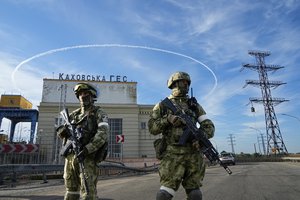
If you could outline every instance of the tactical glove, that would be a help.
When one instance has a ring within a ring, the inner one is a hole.
[[[77,156],[77,158],[79,162],[83,162],[86,157],[88,154],[88,150],[84,147],[82,151],[81,150]]]
[[[168,122],[172,124],[173,126],[178,127],[182,125],[185,125],[186,124],[185,120],[180,117],[175,115],[169,114],[167,117]]]
[[[69,133],[68,129],[66,125],[62,125],[60,126],[56,129],[57,135],[59,138],[63,139],[67,139],[69,137]]]

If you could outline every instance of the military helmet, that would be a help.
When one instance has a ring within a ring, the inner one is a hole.
[[[92,95],[93,98],[97,98],[97,89],[93,86],[87,83],[79,83],[75,85],[74,89],[73,89],[77,98],[79,97],[79,92],[84,90],[89,91]]]
[[[189,74],[185,72],[174,72],[176,73],[172,74],[167,82],[167,84],[168,88],[172,89],[172,85],[177,81],[181,80],[185,80],[188,81],[189,86],[191,84],[191,80]]]

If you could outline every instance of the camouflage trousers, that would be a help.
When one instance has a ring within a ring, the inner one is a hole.
[[[177,191],[181,183],[185,190],[196,189],[202,186],[202,181],[204,177],[205,173],[205,164],[201,153],[194,153],[176,154],[168,152],[161,161],[159,170],[160,180],[160,185],[168,188],[172,188],[175,191]]]
[[[84,161],[85,173],[88,177],[87,181],[87,185],[89,190],[89,194],[86,193],[83,182],[83,175],[80,171],[79,164],[74,154],[69,154],[65,160],[64,173],[64,178],[66,190],[64,200],[79,200],[80,198],[80,194],[81,192],[82,199],[85,200],[96,200],[97,198],[97,187],[96,189],[97,184],[98,172],[99,172],[95,162],[93,159],[85,159]]]

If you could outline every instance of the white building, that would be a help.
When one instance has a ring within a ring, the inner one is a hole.
[[[110,81],[105,81],[105,76],[101,80],[92,76],[74,75],[70,76],[66,74],[65,78],[61,73],[59,79],[43,79],[43,85],[42,100],[39,106],[39,119],[36,143],[40,144],[41,155],[45,162],[50,163],[59,163],[63,159],[59,157],[59,152],[61,145],[61,141],[57,137],[55,131],[56,126],[62,123],[59,113],[64,107],[68,108],[70,112],[79,107],[79,103],[73,91],[74,86],[80,82],[86,82],[97,88],[99,93],[98,98],[95,104],[101,106],[108,115],[110,127],[109,152],[109,157],[114,158],[139,158],[143,157],[154,158],[155,154],[153,142],[157,137],[149,134],[148,127],[148,122],[150,113],[154,105],[137,105],[137,82],[127,82],[127,77],[115,76],[110,76]],[[118,140],[124,136],[124,142],[118,143]]]

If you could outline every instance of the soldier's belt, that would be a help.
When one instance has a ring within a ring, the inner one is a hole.
[[[184,146],[172,145],[168,145],[167,148],[167,152],[178,154],[184,154],[194,152],[194,150],[192,146]]]

